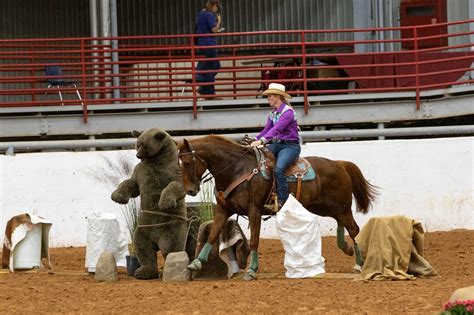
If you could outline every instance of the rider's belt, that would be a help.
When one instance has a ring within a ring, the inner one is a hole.
[[[297,144],[300,142],[297,140],[286,140],[278,139],[274,139],[273,141],[274,143],[285,144]]]

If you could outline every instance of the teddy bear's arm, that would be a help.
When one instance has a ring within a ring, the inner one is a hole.
[[[177,201],[185,197],[186,195],[183,187],[182,180],[176,180],[178,181],[173,181],[168,184],[162,191],[158,205],[159,208],[165,210],[175,208],[177,204]]]
[[[139,196],[140,192],[139,193],[139,188],[136,182],[136,181],[131,178],[131,179],[124,180],[124,181],[120,183],[116,190],[112,193],[111,198],[114,201],[121,204],[127,204],[130,198],[134,198]]]

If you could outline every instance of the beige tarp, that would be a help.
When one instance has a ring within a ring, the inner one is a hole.
[[[409,280],[418,277],[434,276],[438,274],[423,256],[424,244],[424,233],[421,223],[409,218],[402,216],[394,216],[392,217],[381,217],[371,218],[356,237],[356,241],[359,245],[364,259],[364,265],[361,272],[362,279],[367,280]]]

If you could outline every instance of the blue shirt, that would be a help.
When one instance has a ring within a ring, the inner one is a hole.
[[[216,16],[211,12],[204,9],[199,12],[197,16],[196,31],[197,34],[213,34],[212,29],[217,26]],[[217,45],[217,36],[206,36],[204,37],[198,37],[198,46],[206,46]]]
[[[289,106],[285,103],[282,103],[277,110],[272,111],[268,117],[265,128],[256,136],[256,139],[264,138],[265,142],[267,142],[273,139],[299,141],[298,132],[298,126],[296,117],[293,108]]]

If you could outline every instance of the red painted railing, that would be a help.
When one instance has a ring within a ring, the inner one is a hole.
[[[305,113],[309,114],[309,98],[313,95],[405,91],[416,91],[416,108],[420,107],[420,91],[474,83],[469,75],[474,61],[473,20],[422,26],[375,29],[298,30],[218,34],[213,36],[230,36],[236,44],[216,45],[222,67],[218,72],[215,84],[218,97],[224,99],[258,98],[263,88],[271,82],[285,83],[290,94],[303,97]],[[197,105],[200,99],[212,98],[197,94],[197,87],[207,85],[196,81],[196,74],[213,71],[196,71],[198,61],[211,60],[202,56],[198,46],[194,45],[195,33],[186,35],[103,38],[69,38],[14,40],[0,40],[0,107],[65,106],[82,104],[85,123],[87,121],[88,105],[98,105],[173,102],[193,102],[193,117],[197,118]],[[394,39],[353,41],[349,40],[331,41],[320,40],[327,34],[340,34],[369,33],[388,32],[394,35]],[[60,88],[65,97],[62,102],[57,95],[57,89],[48,88],[48,80],[61,78],[77,82],[82,101],[75,97],[76,88],[68,85]],[[420,28],[438,27],[442,25],[455,26],[462,31],[423,37],[418,36]],[[421,49],[419,43],[430,39],[448,37],[449,46]],[[46,77],[45,67],[51,64],[60,65],[65,75]],[[284,34],[295,40],[286,42],[275,42],[271,39],[277,34]],[[413,41],[414,50],[401,50],[401,42]],[[412,30],[413,38],[400,38],[401,30]],[[248,44],[238,44],[238,42],[250,42],[249,38],[258,41]],[[363,47],[365,51],[354,51],[354,47]]]

